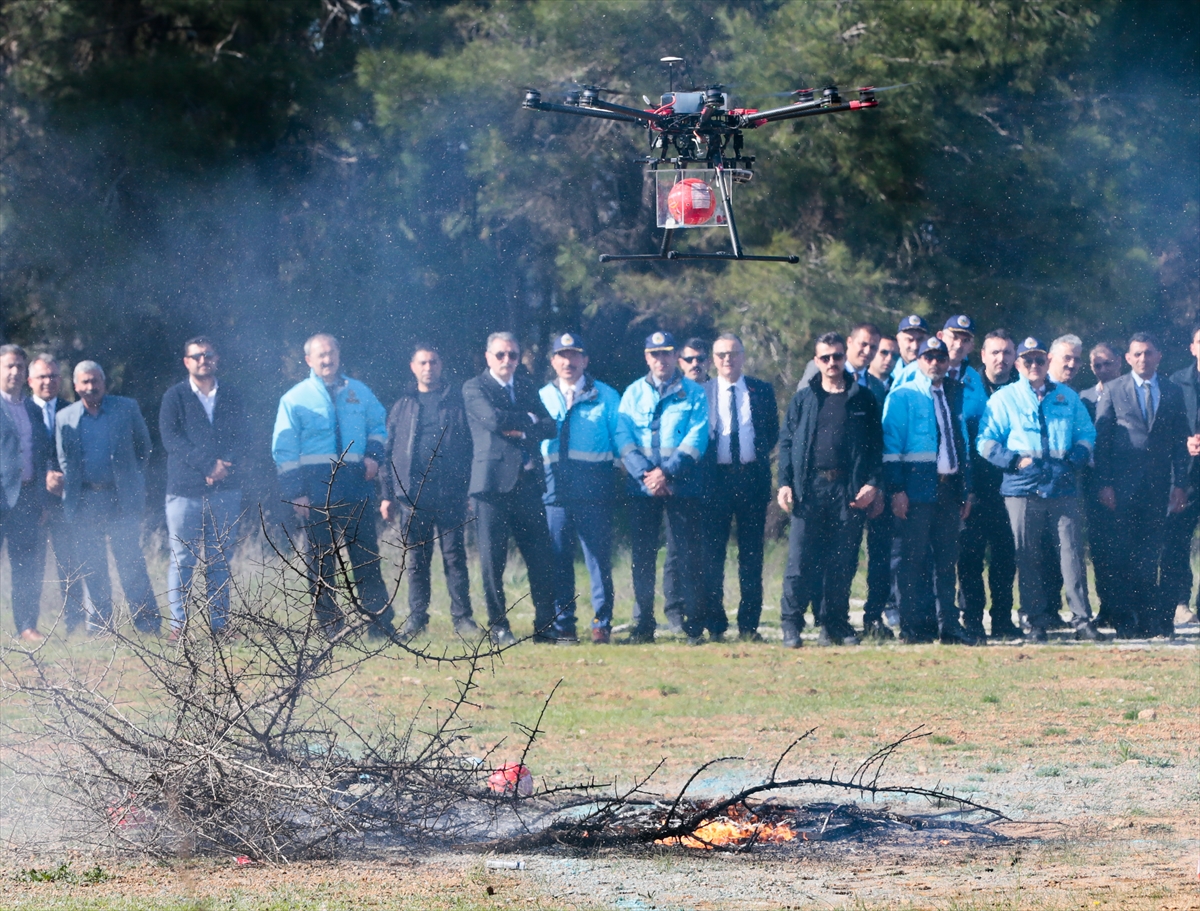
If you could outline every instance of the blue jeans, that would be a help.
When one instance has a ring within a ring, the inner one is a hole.
[[[612,546],[612,501],[586,500],[545,507],[554,556],[555,604],[556,624],[560,633],[574,633],[576,625],[576,605],[574,560],[576,538],[582,548],[584,560],[589,574],[591,603],[594,615],[593,628],[610,628],[612,623],[613,589],[611,558]]]
[[[168,598],[173,627],[181,627],[187,619],[186,604],[194,572],[202,550],[204,555],[209,623],[214,630],[224,628],[228,617],[230,573],[228,559],[236,545],[236,528],[241,502],[241,491],[236,489],[211,493],[201,499],[167,495],[165,506],[171,556],[168,573]]]
[[[71,519],[75,535],[74,556],[91,597],[91,611],[86,621],[89,632],[102,632],[113,627],[113,602],[108,563],[108,547],[110,547],[135,628],[143,632],[158,632],[160,625],[160,614],[151,587],[140,539],[142,519],[124,515],[120,510],[114,489],[85,490],[81,494]]]

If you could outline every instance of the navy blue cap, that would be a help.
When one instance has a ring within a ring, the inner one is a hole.
[[[898,332],[911,331],[922,331],[927,334],[931,334],[930,327],[924,318],[914,313],[903,318],[898,325]]]
[[[943,331],[948,330],[959,331],[968,333],[973,336],[975,333],[975,325],[972,319],[968,315],[960,314],[949,318],[944,325]]]
[[[935,336],[930,336],[922,342],[918,351],[918,357],[922,356],[931,350],[936,354],[940,354],[948,357],[948,351],[944,342]]]
[[[551,353],[553,354],[568,350],[574,350],[582,352],[585,350],[583,340],[578,334],[565,332],[554,337],[551,344]]]
[[[1016,352],[1017,356],[1019,357],[1027,353],[1034,352],[1047,353],[1047,349],[1039,340],[1031,336],[1025,338],[1017,345]]]
[[[648,351],[665,350],[674,350],[676,346],[674,338],[670,332],[656,331],[646,337],[644,345],[644,349]]]

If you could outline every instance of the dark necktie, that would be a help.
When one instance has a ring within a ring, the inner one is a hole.
[[[742,462],[740,444],[740,422],[737,401],[737,391],[736,386],[730,386],[730,463],[739,466]]]
[[[949,460],[950,473],[954,473],[958,471],[957,459],[953,436],[953,428],[945,395],[943,390],[937,389],[935,393],[935,399],[942,418],[943,434],[946,434],[947,449]]]
[[[1153,422],[1154,417],[1152,391],[1150,383],[1143,383],[1144,399],[1144,413],[1147,425]]]

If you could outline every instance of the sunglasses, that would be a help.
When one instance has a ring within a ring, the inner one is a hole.
[[[843,361],[845,357],[844,353],[832,353],[828,354],[816,356],[816,360],[822,363],[839,362]]]
[[[519,352],[509,351],[498,351],[490,354],[490,356],[497,360],[511,360],[515,361],[519,360],[520,356]]]
[[[1038,355],[1036,356],[1022,356],[1021,360],[1027,365],[1034,366],[1045,366],[1048,362],[1047,356],[1042,355]]]
[[[941,353],[935,354],[931,353],[922,354],[922,359],[929,361],[949,361],[949,356],[945,353]]]
[[[696,355],[692,356],[681,356],[679,360],[688,364],[692,364],[703,361],[707,359],[705,355]]]
[[[737,352],[733,351],[727,352],[714,352],[713,357],[717,359],[725,360],[734,357]]]
[[[217,356],[215,352],[201,352],[201,353],[185,355],[185,360],[191,360],[195,361],[206,360],[211,361],[215,360]]]

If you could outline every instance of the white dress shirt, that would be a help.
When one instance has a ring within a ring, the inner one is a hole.
[[[1161,394],[1157,377],[1157,373],[1148,380],[1141,379],[1137,374],[1133,373],[1136,397],[1144,418],[1148,421],[1150,416],[1146,414],[1145,399],[1145,387],[1149,385],[1152,402],[1153,413],[1157,414],[1161,401]]]
[[[206,394],[198,387],[193,378],[189,377],[189,384],[192,391],[197,397],[205,412],[210,424],[213,423],[214,418],[215,400],[219,384],[215,381],[212,391]]]
[[[43,417],[43,421],[48,433],[53,434],[55,430],[55,421],[57,404],[57,400],[53,399],[48,401],[40,399],[38,396],[32,394],[31,399],[38,407],[42,413]]]
[[[732,384],[720,376],[711,382],[716,396],[710,395],[708,403],[711,428],[716,435],[718,464],[731,464],[731,423],[730,388],[736,389],[741,464],[750,463],[756,460],[754,445],[754,432],[748,391],[744,376]]]
[[[935,415],[939,429],[939,441],[937,457],[937,470],[940,475],[951,475],[957,473],[960,467],[957,463],[957,454],[953,452],[953,439],[952,414],[943,387],[930,387],[934,404]]]

